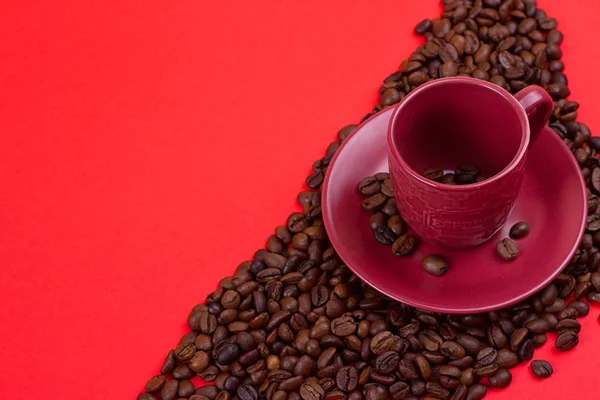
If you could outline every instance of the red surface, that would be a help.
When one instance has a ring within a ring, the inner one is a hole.
[[[536,127],[530,136],[536,138],[548,121],[553,105],[551,97],[540,86],[531,86],[516,94],[516,99],[495,84],[471,78],[454,77],[430,81],[408,95],[394,110],[387,136],[390,175],[401,215],[422,239],[446,248],[467,249],[481,244],[493,236],[506,221],[517,197],[525,171],[526,157],[530,141],[529,117],[533,119]],[[468,185],[449,185],[432,181],[420,175],[428,169],[436,167],[452,171],[459,164],[476,164],[489,179]],[[526,107],[520,105],[520,100]]]
[[[586,210],[587,198],[579,167],[567,148],[549,127],[544,130],[527,153],[527,165],[524,171],[523,184],[506,224],[489,240],[477,247],[465,250],[451,250],[437,247],[430,242],[420,241],[413,255],[406,257],[395,257],[390,248],[377,243],[369,226],[369,214],[360,207],[361,198],[355,185],[366,176],[388,170],[387,126],[395,111],[389,109],[382,112],[357,129],[341,148],[330,164],[324,185],[322,206],[325,224],[332,243],[343,260],[355,273],[385,294],[400,301],[421,308],[441,312],[462,313],[490,311],[516,303],[541,289],[559,273],[572,257],[581,239],[587,215]],[[512,225],[525,219],[533,227],[528,237],[518,240],[519,257],[510,262],[503,261],[496,254],[496,242],[507,236]],[[448,261],[451,269],[442,277],[433,277],[421,268],[423,257],[436,253]],[[399,185],[403,194],[410,191],[408,182]],[[415,234],[412,228],[408,233]]]
[[[339,127],[361,118],[373,106],[378,85],[420,42],[411,36],[412,27],[423,18],[439,16],[437,0],[409,1],[181,1],[161,2],[117,0],[98,2],[56,0],[43,2],[4,1],[0,13],[0,224],[0,399],[133,399],[149,377],[157,372],[166,354],[184,332],[187,313],[228,273],[253,253],[296,206],[294,201],[312,162],[321,155]],[[514,370],[514,384],[491,399],[596,399],[600,329],[597,307],[583,322],[582,345],[572,352],[558,355],[549,345],[535,355],[551,360],[556,370],[554,377],[539,384],[524,367]],[[559,27],[565,32],[564,51],[573,99],[581,102],[580,116],[596,133],[600,132],[600,117],[595,104],[600,87],[595,44],[589,37],[597,32],[600,2],[546,0],[541,5],[560,20]]]

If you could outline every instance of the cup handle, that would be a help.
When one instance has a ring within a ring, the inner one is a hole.
[[[553,110],[553,103],[552,99],[546,91],[541,86],[532,85],[518,92],[515,96],[526,112],[530,128],[530,145],[534,142],[548,122],[550,116]]]

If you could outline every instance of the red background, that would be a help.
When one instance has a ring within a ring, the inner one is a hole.
[[[358,120],[373,106],[378,86],[419,43],[411,28],[423,18],[439,16],[438,1],[182,1],[166,2],[118,0],[101,2],[73,1],[3,2],[0,20],[0,399],[133,399],[185,331],[187,312],[258,248],[296,206],[295,199],[313,160],[319,158],[339,127]],[[597,307],[583,322],[582,345],[570,353],[558,355],[551,344],[536,352],[536,358],[546,358],[554,364],[556,375],[543,383],[536,382],[527,367],[516,368],[512,386],[489,397],[497,399],[596,399],[598,356],[600,352],[600,328]],[[580,116],[596,133],[600,128],[600,117],[593,104],[600,89],[596,43],[600,2],[540,0],[540,6],[559,19],[559,27],[565,34],[564,51],[573,99],[581,102]]]

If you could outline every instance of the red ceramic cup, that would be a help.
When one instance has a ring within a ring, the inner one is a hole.
[[[552,100],[542,87],[530,86],[513,96],[498,86],[485,81],[464,77],[456,77],[435,80],[421,86],[412,92],[397,105],[391,118],[388,134],[389,167],[398,207],[402,216],[422,239],[447,248],[469,248],[485,242],[505,223],[512,209],[522,182],[528,149],[547,122],[553,107]],[[489,178],[481,182],[467,185],[452,185],[435,182],[420,175],[428,168],[454,169],[460,164],[474,164]]]

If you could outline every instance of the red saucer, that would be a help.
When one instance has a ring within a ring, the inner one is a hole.
[[[503,228],[486,243],[470,250],[444,250],[422,241],[413,256],[397,257],[392,254],[391,247],[382,245],[376,241],[368,223],[369,214],[362,209],[357,184],[364,177],[388,170],[386,136],[392,108],[388,108],[359,126],[340,148],[329,166],[322,190],[322,209],[325,226],[334,247],[347,266],[364,281],[389,297],[418,308],[447,313],[466,313],[485,312],[508,306],[528,297],[544,287],[564,268],[572,257],[583,235],[587,212],[587,196],[580,170],[572,154],[556,134],[549,128],[542,132],[528,153],[526,172],[515,207]],[[528,221],[532,230],[527,237],[518,241],[520,256],[511,262],[502,261],[495,252],[496,241],[507,236],[511,226],[518,221]],[[421,260],[428,254],[442,254],[449,262],[451,269],[444,277],[435,277],[423,271]]]

